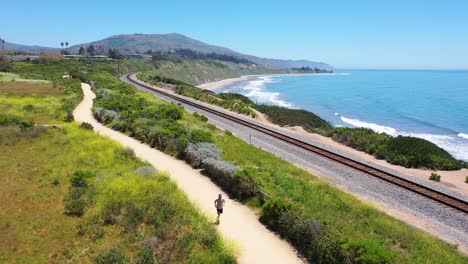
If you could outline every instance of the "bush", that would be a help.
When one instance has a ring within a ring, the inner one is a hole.
[[[465,183],[468,183],[468,176],[465,176]]]
[[[221,153],[215,144],[203,142],[197,143],[190,143],[187,147],[185,151],[185,160],[194,168],[200,168],[204,160],[211,158],[218,160],[221,159]]]
[[[60,178],[56,176],[51,179],[51,183],[54,185],[58,185],[60,182]]]
[[[77,234],[80,236],[84,236],[86,233],[86,228],[83,224],[79,224],[76,226],[77,230]]]
[[[135,174],[147,176],[150,175],[154,175],[157,171],[154,167],[150,166],[144,166],[137,168],[134,172]]]
[[[65,202],[65,206],[66,214],[79,217],[83,215],[84,213],[85,208],[86,204],[84,200],[80,197],[81,198],[73,199],[69,199]]]
[[[374,242],[366,241],[351,241],[345,246],[348,252],[348,256],[349,260],[353,263],[366,264],[382,264],[393,263],[394,253],[380,245]]]
[[[377,133],[369,129],[361,128],[353,128],[340,127],[332,129],[332,139],[338,142],[346,145],[358,150],[363,151],[372,155],[379,159],[386,159],[389,163],[406,167],[417,168],[423,168],[449,170],[456,170],[462,168],[463,163],[455,159],[447,152],[433,143],[423,139],[413,137],[399,136],[395,137],[382,133]]]
[[[89,123],[86,122],[82,122],[80,125],[80,127],[88,130],[93,130],[93,126]]]
[[[154,260],[153,255],[153,251],[151,247],[144,247],[144,248],[140,250],[135,261],[135,264],[151,264],[155,263]]]
[[[330,233],[322,223],[315,219],[309,218],[304,218],[300,216],[290,202],[277,199],[272,199],[263,205],[260,221],[272,230],[276,232],[282,237],[288,241],[307,259],[309,263],[346,263],[346,256],[341,245]]]
[[[258,184],[247,170],[238,170],[235,174],[235,176],[232,181],[231,186],[230,194],[242,201],[254,197],[258,197],[262,202],[266,200],[266,197],[263,197],[263,195]]]
[[[97,256],[95,260],[95,263],[100,264],[123,264],[128,263],[126,256],[123,253],[120,248],[115,247],[108,250],[107,250],[100,252]]]
[[[300,109],[292,109],[278,106],[268,105],[255,105],[254,107],[259,111],[266,115],[270,121],[281,126],[301,126],[306,130],[310,132],[317,132],[317,130],[323,130],[325,131],[332,130],[332,126],[326,121],[313,113],[306,110]]]
[[[93,178],[96,176],[93,172],[85,171],[75,171],[70,180],[72,187],[87,187],[88,185],[87,181],[89,180],[87,179]]]
[[[235,173],[239,170],[239,168],[225,161],[212,158],[208,158],[203,160],[202,164],[203,172],[208,175],[211,179],[219,185],[225,190],[227,190],[230,194],[236,182],[235,176],[234,178]]]
[[[442,176],[436,173],[431,173],[430,178],[429,176],[429,180],[436,181],[436,182],[440,182],[441,177]]]
[[[128,147],[124,148],[119,148],[117,149],[115,154],[117,157],[121,157],[123,159],[130,159],[135,160],[137,159],[134,150]]]
[[[260,217],[260,221],[266,225],[272,228],[272,230],[278,230],[279,228],[278,223],[278,219],[285,213],[292,209],[292,204],[289,202],[278,199],[272,199],[270,200],[262,206],[262,212]]]
[[[96,226],[94,230],[93,237],[92,237],[94,241],[98,240],[102,238],[103,238],[105,233],[103,228],[99,226]]]
[[[195,111],[192,115],[203,122],[207,122],[208,120],[208,118],[206,116],[199,114],[196,112]]]
[[[203,130],[197,129],[193,129],[190,134],[192,143],[193,142],[212,142],[212,134]]]

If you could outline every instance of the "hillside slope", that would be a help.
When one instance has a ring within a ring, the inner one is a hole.
[[[287,70],[279,69],[257,65],[248,65],[212,60],[182,60],[177,62],[171,61],[159,61],[155,63],[156,69],[143,73],[147,76],[160,76],[179,80],[192,85],[197,85],[209,82],[213,82],[229,78],[235,78],[244,75],[266,74],[279,73],[287,73]]]

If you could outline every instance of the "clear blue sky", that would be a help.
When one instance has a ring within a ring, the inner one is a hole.
[[[56,46],[62,41],[69,41],[72,45],[100,39],[116,34],[131,33],[166,33],[177,32],[209,43],[227,47],[240,52],[266,57],[277,58],[307,59],[327,62],[339,68],[468,68],[468,0],[443,0],[344,1],[290,0],[286,1],[240,0],[233,1],[219,0],[151,0],[115,1],[89,0],[71,1],[3,0],[1,5],[0,37],[14,43]]]

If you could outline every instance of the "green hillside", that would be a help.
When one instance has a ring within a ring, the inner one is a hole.
[[[214,60],[182,60],[174,61],[164,60],[162,61],[158,61],[154,63],[156,69],[144,73],[144,76],[150,77],[153,76],[161,76],[179,80],[192,85],[198,85],[204,83],[217,81],[229,78],[239,77],[245,75],[280,73],[285,73],[289,71],[276,69],[259,65],[250,65]]]

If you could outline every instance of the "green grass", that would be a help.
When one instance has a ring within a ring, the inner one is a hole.
[[[187,130],[199,129],[212,133],[212,139],[222,152],[223,159],[244,169],[254,180],[262,191],[277,200],[290,202],[300,215],[301,219],[315,219],[319,221],[339,244],[352,262],[361,263],[379,263],[383,260],[391,259],[393,263],[467,263],[467,258],[459,254],[454,247],[388,216],[369,205],[358,200],[352,196],[336,189],[328,184],[303,170],[265,151],[258,149],[227,133],[222,132],[204,122],[198,117],[184,112],[182,118],[175,122]],[[110,71],[89,70],[85,77],[97,80],[97,87],[105,87],[122,96],[122,102],[115,101],[110,106],[121,106],[130,107],[130,113],[142,112],[143,107],[150,107],[152,103],[157,108],[166,103],[148,94],[141,92],[130,86],[121,84]],[[244,202],[257,209],[262,209],[263,205],[258,199],[253,198]],[[140,100],[141,104],[130,103],[123,95],[131,96],[135,100]],[[294,226],[287,226],[287,230],[297,228]],[[83,161],[87,161],[86,157],[79,156]],[[135,124],[126,124],[132,126]]]
[[[149,175],[136,174],[135,169],[149,165],[133,157],[132,153],[114,142],[74,123],[66,123],[56,117],[65,96],[23,95],[19,97],[0,93],[1,108],[0,114],[12,114],[21,118],[61,125],[60,127],[29,130],[20,128],[13,124],[0,127],[0,172],[2,201],[0,205],[0,232],[2,239],[0,246],[0,263],[63,263],[69,260],[80,263],[94,262],[96,257],[114,247],[118,248],[128,261],[135,261],[145,249],[140,242],[152,237],[157,237],[158,241],[151,250],[160,263],[235,263],[234,256],[206,217],[198,212],[166,174],[157,172]],[[64,206],[72,191],[82,191],[81,198],[85,204],[84,213],[82,217],[66,216]],[[82,189],[70,188],[71,175],[78,170],[91,172],[95,177],[88,179],[88,187]],[[33,110],[25,109],[23,105],[31,105]]]
[[[251,174],[260,185],[262,190],[273,197],[292,202],[297,205],[304,216],[316,219],[337,231],[343,241],[355,242],[360,241],[370,245],[377,245],[381,252],[394,252],[394,263],[445,263],[466,263],[467,258],[460,255],[452,246],[386,215],[371,206],[360,201],[350,195],[340,191],[305,171],[269,153],[259,149],[235,137],[224,134],[219,134],[215,138],[215,142],[222,151],[225,160],[243,168],[248,168]]]
[[[13,73],[5,72],[0,72],[0,82],[24,82],[38,84],[48,84],[51,82],[46,80],[32,79],[28,79],[22,78],[18,75]]]

